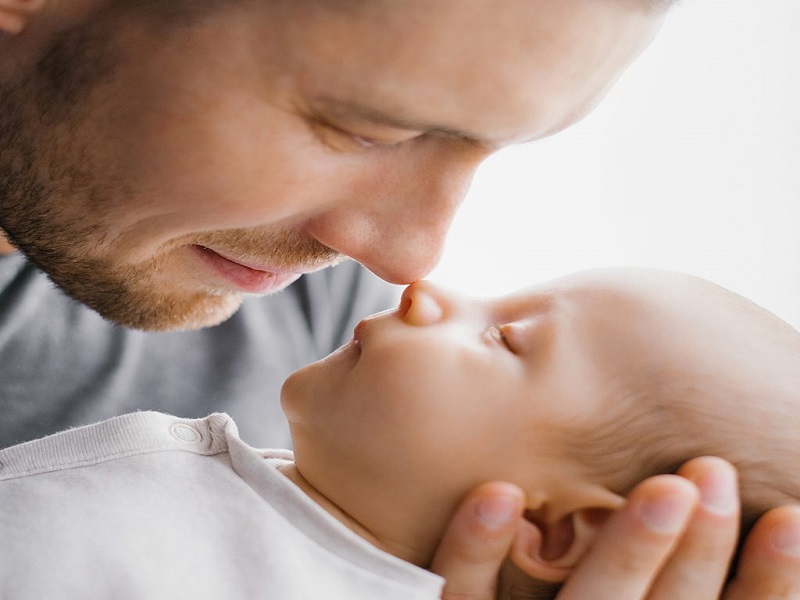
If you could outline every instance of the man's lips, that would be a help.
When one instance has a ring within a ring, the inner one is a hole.
[[[207,251],[218,255],[226,260],[247,268],[252,270],[270,273],[291,274],[299,275],[303,273],[302,271],[295,271],[287,269],[275,267],[264,263],[258,263],[251,260],[232,257],[224,252],[222,252],[203,246],[199,246],[203,249]]]
[[[252,261],[229,257],[215,250],[199,245],[192,245],[192,249],[202,262],[211,268],[218,275],[234,286],[240,292],[256,294],[265,294],[276,291],[285,287],[297,279],[303,273],[289,271],[285,269],[276,268],[263,264],[257,264]]]

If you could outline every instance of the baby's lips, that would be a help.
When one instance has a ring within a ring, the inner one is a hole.
[[[367,320],[365,319],[359,322],[355,327],[353,333],[353,338],[356,345],[360,346],[362,343],[364,332],[367,325]]]

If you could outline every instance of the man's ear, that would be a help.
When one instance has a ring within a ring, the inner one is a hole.
[[[11,34],[19,34],[28,26],[31,20],[41,9],[46,0],[0,0],[0,32]]]
[[[577,500],[578,504],[556,513],[545,506],[527,510],[509,554],[509,559],[522,571],[534,579],[551,582],[563,582],[568,576],[592,544],[600,528],[612,513],[624,504],[624,498],[613,493],[603,489]]]

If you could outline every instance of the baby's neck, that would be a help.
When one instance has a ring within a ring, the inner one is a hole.
[[[416,528],[419,524],[430,526],[430,522],[422,514],[417,522],[395,528],[399,533],[395,535],[382,531],[377,531],[367,527],[352,516],[343,508],[333,502],[306,480],[294,463],[279,468],[280,472],[289,479],[322,508],[352,531],[376,547],[405,561],[425,568],[430,564],[436,545],[435,543],[419,544],[420,536],[415,534]],[[387,515],[387,522],[391,516]]]

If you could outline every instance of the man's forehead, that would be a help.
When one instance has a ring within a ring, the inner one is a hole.
[[[299,81],[298,89],[304,103],[325,115],[397,129],[464,138],[494,148],[537,140],[562,130],[586,115],[603,95],[605,88],[586,90],[560,90],[553,86],[542,85],[541,90],[518,82],[523,79],[536,76],[522,69],[513,74],[510,69],[504,74],[482,72],[477,68],[471,73],[485,83],[470,86],[462,85],[453,80],[442,80],[428,73],[381,69],[359,73],[355,69],[338,73],[327,70]]]
[[[354,116],[415,130],[438,131],[498,146],[536,139],[563,129],[588,111],[650,39],[650,28],[643,15],[620,8],[625,1],[577,2],[570,11],[554,0],[503,0],[496,8],[509,13],[496,18],[485,12],[485,4],[469,0],[446,22],[400,14],[386,20],[347,18],[327,11],[307,13],[288,23],[286,40],[291,47],[292,69],[307,97]],[[435,2],[440,12],[453,2]],[[510,22],[507,15],[517,15],[524,23]],[[541,8],[540,14],[525,7],[530,3]]]

